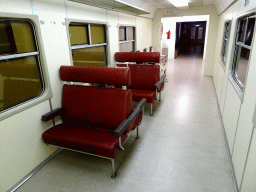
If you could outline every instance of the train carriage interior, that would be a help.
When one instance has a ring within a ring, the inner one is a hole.
[[[254,130],[256,122],[256,53],[255,22],[256,18],[256,0],[83,0],[0,0],[0,192],[19,192],[36,191],[40,192],[107,191],[211,192],[256,192],[256,134]]]

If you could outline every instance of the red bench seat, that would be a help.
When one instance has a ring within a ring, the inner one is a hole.
[[[118,151],[123,150],[123,145],[128,137],[129,132],[137,128],[137,138],[138,136],[138,126],[142,120],[143,108],[146,103],[146,99],[142,99],[134,109],[133,105],[131,90],[127,89],[77,85],[72,84],[70,85],[64,84],[62,92],[62,107],[44,115],[42,118],[43,121],[47,121],[59,115],[61,116],[63,123],[56,125],[44,132],[42,136],[45,143],[69,149],[87,153],[94,155],[101,156],[112,160],[112,178],[115,178],[114,159],[118,152]],[[130,69],[104,68],[74,67],[68,66],[62,66],[60,69],[60,78],[64,81],[104,84],[118,86],[129,86],[131,81]]]

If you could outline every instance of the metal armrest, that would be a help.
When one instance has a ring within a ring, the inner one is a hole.
[[[147,104],[146,99],[147,98],[144,98],[140,100],[140,101],[136,106],[135,110],[131,113],[127,119],[131,121],[133,121],[139,113],[143,107]]]
[[[124,120],[123,121],[114,131],[114,136],[115,138],[119,138],[123,133],[129,126],[131,122],[132,121],[130,121],[126,119]]]
[[[165,80],[166,74],[163,74],[159,81],[155,83],[154,88],[157,89],[158,89],[158,88],[163,82]]]
[[[53,111],[46,114],[42,116],[42,121],[46,122],[54,118],[55,117],[60,115],[62,111],[62,108],[58,108],[54,110]]]
[[[128,118],[124,120],[123,121],[115,130],[114,133],[114,137],[119,138],[123,133],[129,126],[131,123],[137,116],[141,110],[146,104],[146,99],[144,98],[142,99],[141,99],[139,103],[137,105],[134,111],[130,114]]]

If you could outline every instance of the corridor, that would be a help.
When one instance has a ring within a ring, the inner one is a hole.
[[[224,135],[222,122],[218,106],[212,77],[202,76],[203,64],[203,60],[197,57],[191,58],[180,56],[178,59],[168,61],[167,78],[164,91],[162,93],[162,101],[155,101],[153,108],[154,116],[150,116],[150,105],[146,106],[142,123],[139,129],[140,138],[135,140],[136,133],[134,132],[124,146],[125,150],[116,156],[117,177],[111,180],[111,161],[104,159],[84,154],[63,150],[22,186],[16,191],[20,192],[37,191],[52,192],[113,191],[117,191],[174,192],[235,192],[235,186],[229,157]]]

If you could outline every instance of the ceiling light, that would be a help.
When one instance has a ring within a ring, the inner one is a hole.
[[[176,7],[183,7],[188,6],[188,0],[169,0],[170,4],[171,3]]]

